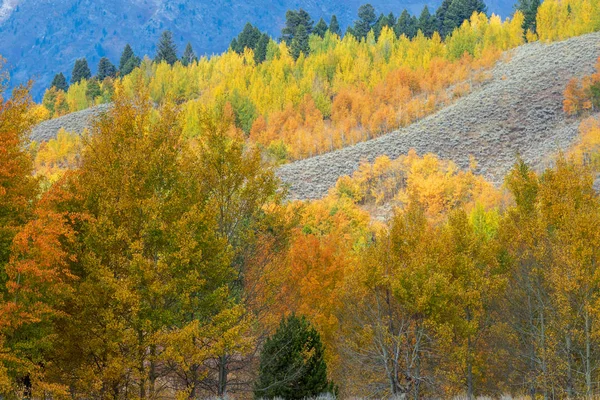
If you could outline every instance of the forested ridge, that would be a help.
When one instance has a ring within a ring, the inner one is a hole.
[[[44,104],[33,104],[26,86],[0,98],[0,396],[10,399],[99,399],[312,398],[323,395],[345,398],[443,398],[488,396],[566,398],[599,396],[600,365],[600,196],[592,186],[600,167],[600,60],[592,73],[564,83],[560,96],[564,113],[579,124],[579,141],[555,155],[549,168],[539,172],[516,155],[500,187],[477,173],[477,158],[462,169],[452,160],[411,150],[394,159],[384,156],[362,163],[351,176],[342,176],[323,199],[292,202],[275,172],[280,163],[371,138],[412,120],[410,104],[434,98],[431,111],[446,104],[436,99],[488,70],[506,51],[526,41],[562,39],[600,30],[599,3],[595,0],[548,0],[539,6],[523,2],[514,17],[503,22],[477,10],[451,32],[416,33],[412,39],[385,25],[376,35],[375,20],[362,9],[356,24],[342,38],[328,26],[322,37],[300,23],[279,42],[268,40],[266,58],[257,62],[253,49],[237,47],[246,37],[240,34],[226,54],[196,61],[190,48],[180,60],[165,32],[154,61],[137,59],[127,48],[121,68],[133,68],[123,77],[92,79],[83,60],[74,68],[82,79],[66,90],[59,75]],[[109,83],[111,106],[96,116],[83,134],[63,131],[44,143],[30,142],[31,127],[60,109],[91,83],[102,92]],[[369,126],[370,117],[388,108],[391,124],[380,131]],[[332,139],[343,134],[338,144],[318,150],[319,138]],[[307,18],[300,10],[288,13],[290,25]],[[244,124],[247,109],[255,111],[253,123]],[[271,128],[280,149],[265,138]],[[250,29],[258,47],[265,37]],[[104,62],[108,76],[117,71]],[[384,207],[386,218],[375,218]]]

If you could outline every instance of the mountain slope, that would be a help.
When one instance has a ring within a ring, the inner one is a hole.
[[[370,141],[330,153],[283,166],[278,172],[283,181],[289,185],[292,197],[302,199],[318,198],[324,196],[340,176],[352,174],[363,160],[372,161],[378,156],[385,155],[394,158],[407,153],[412,147],[420,154],[433,153],[456,162],[461,167],[468,167],[470,155],[474,156],[479,166],[477,171],[498,184],[515,161],[515,156],[519,154],[527,161],[538,167],[543,166],[557,150],[568,148],[578,134],[579,120],[566,117],[562,110],[563,93],[569,78],[590,74],[600,54],[600,33],[593,33],[561,42],[550,44],[535,43],[524,45],[508,53],[508,60],[497,65],[493,71],[493,78],[481,88],[459,100],[452,105],[408,127]]]
[[[125,44],[130,43],[137,55],[154,54],[155,46],[161,32],[166,29],[173,31],[175,40],[181,53],[187,41],[191,42],[198,54],[210,54],[224,51],[248,20],[277,39],[284,24],[286,9],[305,8],[316,22],[322,16],[328,21],[331,14],[336,14],[343,28],[355,21],[358,7],[369,0],[335,0],[324,2],[313,0],[279,0],[268,3],[256,0],[224,0],[217,2],[189,0],[3,0],[0,9],[0,54],[7,59],[12,78],[11,85],[25,82],[31,78],[35,79],[34,96],[38,99],[51,81],[55,73],[62,72],[69,78],[75,59],[82,57],[87,58],[94,73],[100,57],[107,56],[116,64]],[[435,9],[442,0],[371,0],[378,12],[393,12],[398,15],[404,8],[418,14],[425,4]],[[507,17],[512,11],[513,0],[489,0],[488,10]]]

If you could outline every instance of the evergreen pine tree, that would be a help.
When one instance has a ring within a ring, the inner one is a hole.
[[[396,20],[393,14],[394,13],[391,13],[387,15],[381,14],[376,23],[373,29],[375,36],[376,39],[378,39],[384,27],[391,27],[393,28],[396,22]]]
[[[322,38],[324,37],[328,27],[322,17],[315,26],[313,32],[313,34],[320,36]]]
[[[338,21],[336,15],[332,15],[330,22],[329,29],[330,33],[337,35],[341,37],[342,36],[342,32]]]
[[[470,18],[474,12],[486,12],[487,8],[483,0],[452,0],[451,4],[448,7],[443,24],[444,35],[450,35],[456,28],[461,26],[464,21],[470,19]]]
[[[291,43],[291,52],[293,57],[297,60],[302,52],[306,56],[310,53],[309,40],[309,35],[307,29],[304,25],[299,25],[297,29],[293,39]]]
[[[357,39],[365,38],[370,31],[374,26],[377,20],[377,18],[374,7],[370,4],[366,4],[359,7],[358,14],[359,20],[355,22],[352,32]]]
[[[238,53],[242,54],[246,48],[254,50],[258,44],[262,34],[259,29],[255,27],[249,23],[247,23],[242,31],[238,36],[231,44],[231,48]]]
[[[121,76],[125,76],[132,72],[134,69],[140,65],[141,61],[133,52],[133,51],[129,44],[127,44],[124,49],[120,59],[119,68],[119,72]]]
[[[435,19],[430,13],[427,5],[425,5],[420,15],[418,23],[418,27],[426,37],[431,37],[436,29],[436,24]]]
[[[404,34],[407,38],[412,38],[416,36],[418,28],[418,23],[415,17],[410,15],[406,9],[402,13],[398,19],[395,27],[394,28],[396,35],[399,37]]]
[[[84,79],[91,79],[91,73],[86,58],[77,59],[74,66],[72,73],[71,82],[73,84],[77,83]]]
[[[191,64],[196,61],[197,61],[197,58],[190,42],[188,42],[184,52],[181,60],[182,64],[182,65],[187,66]]]
[[[92,79],[88,81],[87,86],[86,93],[86,97],[93,103],[96,98],[102,95],[102,92],[99,83],[97,79]]]
[[[61,90],[65,92],[67,92],[68,88],[68,85],[65,77],[63,73],[62,72],[60,73],[55,75],[51,85],[51,88],[55,88],[57,90]]]
[[[287,399],[299,399],[310,398],[326,392],[334,392],[333,384],[327,380],[327,368],[324,356],[324,349],[319,334],[304,317],[297,317],[293,315],[283,319],[279,327],[273,336],[267,339],[260,357],[259,376],[255,386],[255,398],[272,399],[276,397]]]
[[[440,6],[437,8],[436,13],[436,28],[442,37],[446,37],[446,33],[444,29],[444,23],[446,16],[446,14],[450,5],[452,2],[452,0],[443,0]]]
[[[177,49],[173,39],[172,33],[169,31],[164,31],[161,37],[157,46],[157,52],[154,62],[159,63],[163,61],[171,65],[175,64],[178,59],[177,54]]]
[[[102,81],[108,77],[114,78],[117,74],[117,70],[115,66],[111,63],[109,59],[105,57],[100,59],[98,66],[98,71],[97,76],[98,80]]]
[[[536,17],[537,19],[537,11],[540,5],[540,0],[519,0],[516,5],[515,8],[523,13],[524,17],[523,28],[524,32],[530,30],[535,33],[537,32]]]
[[[266,34],[262,34],[258,42],[254,51],[254,58],[256,63],[259,64],[265,61],[266,59],[267,54],[267,50],[270,39],[268,35]]]
[[[308,35],[312,33],[314,23],[308,12],[302,9],[298,10],[299,11],[290,10],[286,12],[286,24],[282,31],[282,40],[286,42],[289,45],[292,41],[300,25],[303,25]]]

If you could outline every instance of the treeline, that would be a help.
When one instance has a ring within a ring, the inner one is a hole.
[[[70,85],[85,84],[85,90],[79,90],[74,96],[69,96],[69,84],[65,76],[62,72],[55,75],[50,87],[45,93],[42,103],[49,113],[46,117],[58,116],[83,109],[96,104],[111,102],[114,92],[114,80],[126,76],[141,65],[141,58],[136,55],[128,43],[122,51],[118,68],[105,56],[100,59],[97,69],[97,74],[93,77],[86,58],[77,59],[73,68],[70,80]],[[157,52],[153,60],[156,64],[163,62],[172,65],[179,61],[182,65],[187,66],[198,60],[190,42],[188,43],[180,59],[177,55],[178,51],[170,31],[164,31],[157,45]]]
[[[251,142],[259,144],[266,155],[277,163],[308,157],[369,139],[422,118],[467,93],[487,77],[485,69],[498,60],[502,51],[517,46],[526,40],[536,40],[536,33],[546,40],[562,38],[600,28],[598,5],[590,0],[571,0],[559,3],[551,0],[539,6],[535,1],[522,1],[512,20],[503,22],[496,16],[488,18],[482,13],[472,15],[444,39],[437,33],[421,27],[412,39],[396,29],[409,17],[390,17],[373,19],[369,6],[361,7],[361,16],[342,38],[335,18],[313,25],[310,15],[302,11],[290,11],[279,44],[249,24],[232,43],[231,50],[221,55],[190,62],[176,62],[174,46],[165,46],[166,62],[156,63],[147,58],[132,73],[120,77],[128,94],[140,79],[151,88],[151,97],[157,104],[169,97],[182,105],[185,110],[182,120],[187,135],[191,136],[199,131],[195,108],[202,103],[218,111],[228,105],[235,115],[236,126],[244,131]],[[70,87],[68,91],[49,91],[37,114],[40,119],[80,110],[109,100],[113,94],[113,79],[100,82],[101,95],[97,96],[96,84],[84,79]],[[300,43],[294,32],[301,26],[307,26],[308,52],[303,38]],[[366,37],[358,40],[354,35],[366,26],[370,29]],[[430,16],[442,15],[443,6]],[[184,59],[194,60],[193,51],[190,47],[189,56]],[[411,22],[428,19],[410,17]]]
[[[598,120],[583,124],[582,141],[574,153],[557,157],[554,166],[539,175],[519,160],[505,179],[505,189],[499,190],[479,176],[432,155],[420,157],[413,152],[394,161],[383,157],[341,180],[324,200],[282,203],[285,194],[257,148],[246,142],[230,108],[216,114],[210,109],[199,110],[200,132],[189,139],[180,121],[183,111],[169,100],[156,109],[144,85],[138,85],[135,97],[124,96],[125,88],[116,83],[114,106],[83,139],[81,155],[54,185],[41,187],[25,144],[33,107],[25,89],[17,92],[0,106],[1,234],[0,393],[9,398],[202,398],[212,395],[301,398],[329,390],[343,397],[388,397],[394,394],[413,398],[490,395],[569,397],[598,395],[600,344],[597,334],[600,281],[600,196],[593,190],[592,160],[598,160]],[[387,224],[373,221],[364,209],[386,201],[398,206]]]

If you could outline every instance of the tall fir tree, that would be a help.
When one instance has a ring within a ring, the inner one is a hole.
[[[63,73],[61,73],[63,72],[56,74],[52,82],[51,87],[51,88],[55,88],[57,90],[61,90],[65,92],[67,92],[68,88],[68,85],[65,77]]]
[[[391,13],[387,15],[381,14],[378,19],[373,29],[375,36],[376,39],[378,39],[380,35],[383,28],[386,27],[391,27],[393,28],[396,22],[395,16]]]
[[[519,0],[515,6],[516,10],[521,11],[524,16],[523,29],[525,33],[529,30],[534,33],[538,32],[537,31],[537,26],[536,22],[537,16],[537,11],[541,3],[540,0]]]
[[[250,23],[246,23],[243,30],[240,33],[237,38],[234,38],[230,46],[236,53],[242,54],[246,48],[254,50],[256,47],[260,39],[262,34],[258,28],[254,26]]]
[[[331,18],[329,28],[330,33],[337,35],[341,37],[342,36],[342,32],[338,21],[336,16],[334,13]]]
[[[99,81],[103,81],[104,79],[108,77],[112,78],[116,77],[117,71],[116,67],[112,64],[108,58],[104,57],[99,60],[97,77]]]
[[[256,63],[259,64],[265,61],[266,60],[268,44],[269,44],[270,38],[268,35],[263,33],[260,38],[254,50],[254,58]]]
[[[72,73],[71,82],[73,84],[80,82],[82,80],[86,79],[86,80],[91,78],[91,72],[86,59],[82,58],[83,59],[77,59],[74,66]]]
[[[328,27],[323,18],[320,18],[320,19],[314,28],[313,33],[314,34],[322,38],[324,37]]]
[[[307,28],[303,25],[299,25],[297,29],[293,39],[291,43],[291,52],[294,59],[298,59],[302,52],[306,57],[310,53],[309,40],[309,36]]]
[[[360,7],[358,11],[358,15],[359,19],[355,23],[353,28],[351,32],[355,35],[357,39],[365,38],[370,31],[374,26],[377,21],[377,18],[374,7],[370,4],[365,4]]]
[[[132,49],[128,43],[124,49],[121,56],[119,66],[119,72],[121,76],[125,76],[132,72],[136,68],[140,65],[141,59],[135,55]]]
[[[172,33],[168,30],[163,32],[159,41],[157,45],[157,53],[155,57],[155,62],[159,63],[163,61],[172,66],[178,60],[177,53],[177,48],[174,42]]]
[[[282,31],[282,40],[286,42],[289,46],[290,45],[297,32],[299,26],[303,24],[308,36],[312,33],[314,23],[309,13],[302,9],[297,10],[299,11],[290,10],[286,12],[286,24]]]
[[[182,64],[182,65],[187,66],[191,64],[196,61],[197,61],[197,58],[190,42],[188,42],[185,49],[181,60]]]
[[[453,0],[443,0],[440,6],[437,8],[435,16],[436,20],[436,28],[442,37],[446,37],[446,33],[444,27],[444,23],[448,9]]]
[[[296,399],[313,398],[321,394],[334,391],[334,386],[327,378],[327,367],[324,356],[324,348],[319,334],[305,318],[293,315],[283,319],[279,327],[273,336],[267,339],[260,357],[259,376],[255,386],[255,398],[272,399],[278,397],[288,399]]]
[[[443,27],[444,35],[450,35],[456,28],[461,26],[464,21],[470,19],[470,18],[474,12],[486,12],[487,8],[483,0],[452,0],[451,4],[449,5],[444,18]]]
[[[402,13],[398,19],[394,28],[396,34],[399,38],[402,34],[411,39],[416,36],[418,27],[417,21],[415,17],[410,15],[406,9]]]
[[[427,5],[425,5],[420,15],[418,23],[418,27],[426,37],[431,37],[436,29],[436,21],[434,16],[432,16]]]

